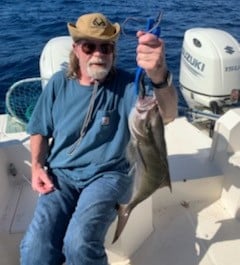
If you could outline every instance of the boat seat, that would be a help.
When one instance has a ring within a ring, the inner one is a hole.
[[[49,78],[56,72],[62,69],[66,68],[69,62],[69,56],[72,46],[72,42],[73,44],[72,38],[69,36],[60,36],[49,40],[44,47],[41,54],[40,59],[40,75],[43,80],[42,85],[43,89],[47,83]]]

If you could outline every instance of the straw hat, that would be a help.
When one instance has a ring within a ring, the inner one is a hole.
[[[67,24],[69,32],[73,40],[76,41],[80,39],[90,39],[95,40],[112,41],[116,41],[118,37],[120,30],[120,25],[117,23],[112,24],[103,14],[99,13],[93,13],[89,14],[86,14],[79,17],[76,23],[77,24],[69,23]]]

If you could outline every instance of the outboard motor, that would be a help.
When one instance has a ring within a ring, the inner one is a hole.
[[[185,100],[190,108],[220,114],[224,111],[224,108],[229,108],[233,103],[234,98],[231,97],[231,93],[237,95],[236,91],[240,91],[240,46],[236,39],[225,31],[211,28],[193,28],[185,32],[182,50],[180,68],[180,75],[179,79],[180,83],[180,89]]]

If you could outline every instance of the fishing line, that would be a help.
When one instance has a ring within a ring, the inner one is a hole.
[[[153,33],[155,35],[159,36],[160,34],[160,25],[163,15],[163,11],[160,11],[156,19],[150,18],[147,19],[138,17],[127,17],[124,21],[121,26],[122,33],[125,37],[130,38],[135,38],[136,40],[136,35],[137,31],[141,30],[145,31],[149,33]]]

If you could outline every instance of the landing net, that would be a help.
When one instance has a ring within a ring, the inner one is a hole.
[[[7,113],[9,114],[16,119],[16,121],[20,123],[25,125],[29,120],[30,118],[37,101],[41,93],[42,89],[42,83],[43,79],[39,77],[35,77],[37,78],[29,78],[21,80],[13,84],[9,89],[6,95],[6,101],[5,99]]]

